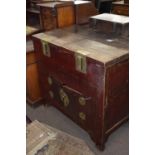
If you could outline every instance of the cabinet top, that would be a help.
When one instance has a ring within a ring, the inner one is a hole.
[[[26,36],[27,36],[39,31],[40,30],[36,28],[31,26],[26,26]]]
[[[107,36],[106,35],[99,32],[97,33],[87,27],[89,26],[78,26],[78,32],[75,32],[75,26],[73,26],[69,28],[59,29],[43,33],[41,33],[34,35],[33,34],[34,38],[37,38],[43,41],[45,41],[55,45],[70,50],[68,51],[73,51],[74,53],[78,53],[86,56],[106,64],[112,61],[114,61],[121,58],[122,57],[128,57],[128,38],[117,37]]]
[[[117,23],[122,25],[129,24],[129,17],[121,15],[119,15],[108,13],[104,13],[102,14],[101,14],[90,17],[92,19],[104,21],[113,23]]]
[[[30,41],[26,41],[26,53],[33,52],[34,50],[34,48],[32,40],[28,40]]]
[[[112,4],[117,5],[129,5],[129,4],[124,2],[124,0],[116,2],[112,2]]]
[[[45,3],[41,3],[37,4],[38,6],[43,7],[47,7],[52,8],[58,6],[62,6],[71,5],[75,4],[73,5],[77,5],[91,3],[93,2],[89,1],[85,1],[79,0],[75,1],[71,0],[62,0],[58,1],[54,1],[52,2],[53,1]]]
[[[50,8],[59,7],[71,5],[73,5],[73,2],[71,1],[55,1],[51,2],[43,3],[36,4],[41,7],[46,7]]]

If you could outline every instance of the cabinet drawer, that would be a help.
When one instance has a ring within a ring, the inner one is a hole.
[[[103,72],[104,70],[103,65],[102,65],[98,62],[87,57],[76,54],[71,51],[69,51],[66,49],[50,44],[49,44],[47,48],[47,52],[48,53],[44,52],[43,53],[44,49],[43,47],[42,54],[42,58],[41,61],[42,63],[50,72],[64,75],[75,77],[78,81],[82,79],[87,81],[92,85],[95,87],[99,86],[97,85],[102,79],[103,81]]]
[[[74,54],[69,51],[65,49],[63,49],[52,44],[46,43],[46,42],[44,43],[43,41],[42,46],[42,60],[45,65],[50,66],[58,67],[59,69],[59,66],[63,67],[63,68],[68,70],[70,71],[75,70],[74,55]]]

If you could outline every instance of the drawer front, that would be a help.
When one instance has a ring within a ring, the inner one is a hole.
[[[63,79],[64,75],[66,75],[72,78],[74,77],[76,80],[80,82],[81,80],[81,79],[87,83],[89,82],[89,83],[92,87],[97,88],[99,87],[100,83],[103,79],[104,73],[104,69],[103,64],[84,56],[76,54],[73,52],[63,48],[50,44],[48,44],[46,50],[47,48],[47,54],[44,50],[46,49],[44,47],[41,52],[42,54],[41,62],[42,62],[49,71],[60,75]]]
[[[50,66],[61,67],[65,69],[69,69],[67,70],[71,72],[74,70],[75,70],[74,55],[73,53],[69,52],[69,51],[53,45],[51,43],[50,46],[50,55],[52,56],[48,57],[47,56],[43,57],[44,64],[45,63],[47,62]]]

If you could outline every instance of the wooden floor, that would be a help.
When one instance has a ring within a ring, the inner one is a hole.
[[[53,127],[68,133],[71,135],[78,137],[84,140],[91,149],[96,155],[128,155],[129,153],[129,124],[128,122],[124,124],[114,132],[112,134],[109,138],[106,144],[106,148],[105,148],[104,152],[99,151],[94,144],[94,142],[92,141],[87,133],[72,121],[63,114],[53,107],[52,106],[48,107],[43,106],[33,107],[27,104],[27,115],[32,121],[34,120],[38,120],[47,124]]]

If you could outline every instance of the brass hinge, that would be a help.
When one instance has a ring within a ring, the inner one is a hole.
[[[49,42],[42,41],[42,46],[43,54],[48,57],[52,56],[51,55],[50,51],[50,47],[48,43]]]
[[[86,74],[87,72],[87,66],[86,57],[83,55],[76,53],[75,56],[75,66],[77,71],[81,72]]]

